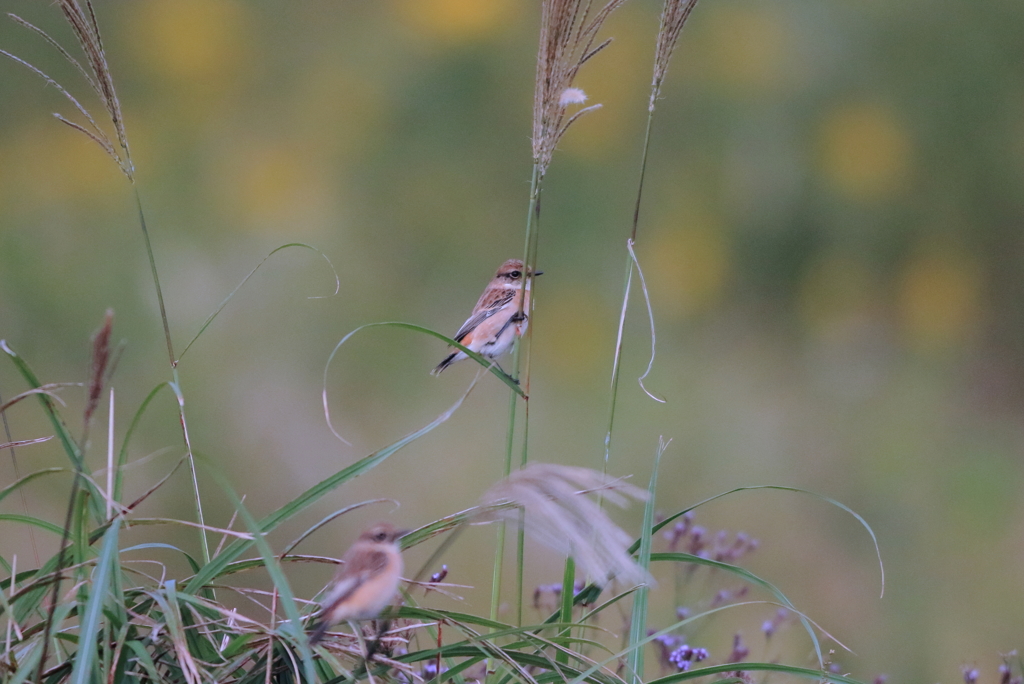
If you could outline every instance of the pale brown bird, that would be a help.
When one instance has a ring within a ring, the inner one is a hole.
[[[521,260],[511,259],[503,263],[480,297],[470,316],[458,331],[453,339],[471,350],[491,359],[496,359],[512,349],[515,338],[523,335],[527,328],[530,302],[530,289],[532,278]],[[449,355],[431,372],[437,376],[450,365],[468,357],[463,351],[451,347]],[[520,315],[520,301],[524,296],[522,310]],[[536,276],[543,274],[538,271],[532,274]],[[527,278],[524,289],[523,278]]]
[[[342,557],[343,564],[326,590],[322,605],[320,620],[311,633],[310,642],[313,646],[320,641],[331,626],[344,621],[375,619],[393,599],[397,591],[403,569],[401,554],[397,541],[408,530],[398,530],[388,522],[379,522],[363,532]]]

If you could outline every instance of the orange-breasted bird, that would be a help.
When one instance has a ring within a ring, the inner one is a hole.
[[[397,539],[405,534],[407,530],[398,530],[388,522],[379,522],[363,532],[342,557],[343,564],[326,590],[319,623],[314,627],[309,642],[314,645],[321,640],[331,626],[341,622],[371,619],[376,618],[393,599],[397,591],[403,569],[403,565]]]
[[[471,350],[491,359],[496,359],[506,353],[512,348],[515,338],[523,335],[527,328],[530,297],[531,275],[520,259],[510,259],[503,263],[480,297],[470,316],[458,331],[453,339]],[[437,376],[450,365],[468,357],[463,351],[450,347],[450,354],[431,372]],[[538,270],[533,276],[542,275]],[[522,308],[519,302],[523,297]]]

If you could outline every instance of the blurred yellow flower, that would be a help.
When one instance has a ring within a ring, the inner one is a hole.
[[[452,42],[472,40],[490,35],[509,23],[521,11],[523,4],[511,0],[405,0],[396,6],[402,20],[419,34],[444,42]]]
[[[702,8],[709,10],[703,17],[705,24],[702,31],[694,31],[695,52],[707,54],[710,78],[733,91],[748,95],[776,89],[783,85],[789,71],[787,45],[792,39],[787,29],[775,12],[767,9],[719,6]],[[683,43],[688,42],[684,33]]]
[[[126,5],[132,12],[128,34],[133,40],[138,63],[157,77],[169,81],[184,94],[196,97],[205,97],[236,82],[243,72],[251,71],[253,66],[247,40],[254,33],[249,25],[247,6],[234,0],[174,0],[170,2],[145,2]]]
[[[911,142],[905,129],[892,110],[876,103],[858,102],[837,107],[825,115],[819,131],[820,160],[822,173],[834,188],[851,199],[868,202],[887,199],[902,191],[908,178],[911,165]]]
[[[641,237],[637,247],[638,257],[647,277],[657,312],[662,311],[673,319],[707,311],[718,304],[724,293],[732,267],[728,245],[715,217],[691,214],[668,223],[663,223],[648,240]]]
[[[323,169],[294,145],[284,141],[256,141],[248,139],[226,151],[213,173],[215,194],[226,204],[226,210],[245,224],[273,233],[296,235],[314,233],[321,228],[324,217],[330,213],[330,193]]]
[[[952,245],[939,245],[926,248],[906,265],[899,288],[899,311],[905,335],[910,344],[924,350],[936,350],[964,343],[980,318],[981,308],[982,270],[976,259],[962,248]]]

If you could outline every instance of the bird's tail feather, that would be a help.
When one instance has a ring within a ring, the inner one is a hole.
[[[431,375],[437,376],[453,363],[455,359],[458,354],[458,351],[452,353],[448,356],[441,362],[431,371]]]
[[[310,635],[309,642],[311,646],[314,646],[323,639],[329,627],[329,623],[325,620],[318,623],[313,629]]]

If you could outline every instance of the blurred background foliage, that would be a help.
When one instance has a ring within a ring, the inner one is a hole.
[[[896,681],[955,681],[962,663],[978,663],[993,682],[997,652],[1022,646],[1024,591],[1024,461],[1024,5],[1017,0],[719,0],[699,4],[685,32],[657,111],[637,252],[646,272],[657,324],[659,353],[648,386],[669,400],[656,405],[625,379],[610,469],[646,482],[659,433],[675,439],[664,461],[659,500],[667,513],[734,486],[771,483],[804,487],[837,498],[861,513],[877,530],[888,577],[882,600],[871,541],[850,517],[808,497],[745,492],[699,510],[698,521],[711,529],[743,530],[762,541],[747,563],[855,651],[834,659],[864,679],[885,671]],[[522,0],[392,0],[381,2],[194,0],[99,0],[97,9],[127,125],[178,352],[227,293],[273,248],[295,240],[319,246],[341,273],[341,294],[331,298],[333,274],[314,253],[294,248],[272,257],[182,360],[180,368],[196,450],[225,467],[255,514],[266,513],[334,471],[435,417],[462,391],[474,371],[467,363],[435,379],[426,373],[444,354],[436,340],[384,328],[365,333],[340,352],[326,384],[337,427],[354,445],[338,443],[324,423],[320,393],[325,360],[336,341],[359,324],[400,319],[454,332],[500,261],[521,254],[530,165],[529,133],[538,6]],[[0,62],[0,334],[49,382],[86,378],[89,336],[110,306],[127,346],[116,377],[118,435],[151,387],[170,378],[158,314],[129,186],[95,145],[48,116],[71,108],[27,69]],[[563,141],[545,186],[533,345],[530,432],[532,458],[597,467],[602,460],[610,367],[660,3],[633,0],[608,25],[615,44],[588,64],[577,83],[604,108],[580,121]],[[378,506],[349,515],[304,543],[305,552],[337,556],[363,523],[384,516],[413,527],[469,505],[500,475],[508,390],[486,378],[466,407],[439,429],[320,505],[318,515],[365,498],[393,497],[402,507]],[[169,393],[147,416],[132,452],[131,488],[140,494],[180,457],[180,431]],[[770,610],[724,616],[691,641],[724,658],[738,628],[757,657],[808,653],[804,639],[764,641],[757,628]],[[479,587],[465,592],[472,610],[485,611],[492,531],[468,533],[451,552],[449,580]],[[86,86],[38,36],[3,20],[0,44],[87,98]],[[627,379],[643,371],[647,341],[642,301],[635,300],[625,342]],[[53,541],[5,524],[3,555],[25,567]],[[0,0],[1,6],[72,42],[54,7],[32,0]],[[146,514],[192,517],[184,473],[147,505]],[[36,406],[25,402],[8,414],[16,440],[50,434]],[[51,484],[32,488],[27,509],[59,522],[65,489]],[[21,449],[21,473],[64,462],[56,445]],[[311,596],[331,574],[327,568],[291,567],[300,596]],[[559,580],[559,560],[534,550],[529,585]],[[206,481],[208,520],[226,525],[230,504]],[[9,363],[2,363],[0,389],[7,398],[25,387]],[[166,538],[196,551],[194,533],[168,531]],[[68,420],[81,413],[80,390],[68,389]],[[106,442],[96,428],[91,457],[99,465]],[[651,619],[659,626],[672,621],[671,599]],[[14,479],[11,458],[3,455],[0,482]],[[299,528],[274,536],[279,549]],[[635,531],[640,511],[622,518]]]

